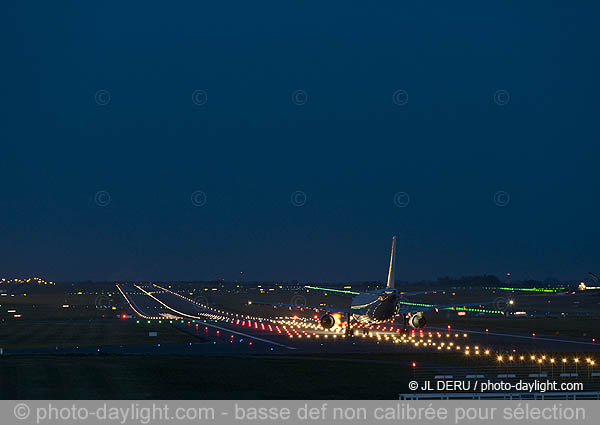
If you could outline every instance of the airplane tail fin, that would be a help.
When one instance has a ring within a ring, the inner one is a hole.
[[[389,288],[394,288],[395,286],[395,252],[396,240],[396,236],[393,236],[392,243],[391,254],[386,287]]]

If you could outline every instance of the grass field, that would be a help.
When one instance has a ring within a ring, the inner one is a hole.
[[[127,306],[123,298],[110,292],[69,292],[61,292],[53,288],[32,288],[30,292],[0,297],[0,320],[12,320],[14,316],[10,311],[14,310],[21,315],[23,320],[79,319],[106,318],[115,318],[124,312],[128,312]]]
[[[33,322],[25,321],[0,323],[0,347],[5,349],[34,348],[61,348],[99,346],[140,345],[188,343],[189,342],[198,342],[198,339],[178,330],[166,323],[160,324],[156,323],[148,324],[142,320],[139,324],[131,320],[124,320],[120,321],[96,321],[92,322],[80,321],[69,321]],[[149,337],[149,331],[157,331],[157,337]]]
[[[405,367],[380,364],[356,363],[321,360],[202,357],[186,356],[99,356],[0,356],[0,398],[5,399],[395,399],[410,379],[410,370]]]

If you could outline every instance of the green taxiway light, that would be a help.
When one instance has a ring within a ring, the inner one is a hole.
[[[467,311],[472,312],[478,312],[492,314],[503,314],[503,312],[499,310],[490,310],[473,308],[461,307],[458,306],[454,307],[438,307],[432,304],[417,303],[405,302],[399,302],[399,304],[414,306],[419,307],[435,308],[439,308],[445,310]]]
[[[555,293],[557,292],[565,289],[564,287],[548,289],[548,288],[525,288],[503,287],[499,287],[495,289],[507,291],[517,291],[534,292]]]

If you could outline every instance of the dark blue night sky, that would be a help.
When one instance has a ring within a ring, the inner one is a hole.
[[[238,278],[241,270],[245,280],[355,281],[385,278],[392,234],[399,235],[397,279],[413,281],[447,275],[512,272],[515,278],[583,279],[588,271],[600,271],[599,179],[600,4],[580,1],[485,2],[229,1],[147,1],[57,2],[5,0],[0,15],[2,46],[0,121],[0,275],[8,277],[38,275],[51,280],[148,280]]]

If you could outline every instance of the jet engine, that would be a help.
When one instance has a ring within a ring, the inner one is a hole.
[[[424,315],[421,311],[412,315],[408,318],[408,323],[412,328],[417,329],[423,328],[426,324],[426,320]]]
[[[329,314],[324,314],[320,319],[320,325],[325,329],[329,329],[333,327],[335,325],[336,321],[333,315]]]

